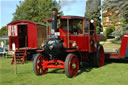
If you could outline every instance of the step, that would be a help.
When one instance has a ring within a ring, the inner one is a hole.
[[[17,53],[14,55],[24,55],[24,53]]]
[[[20,64],[20,63],[24,64],[21,62],[15,62]]]
[[[23,58],[23,56],[17,56],[14,58]]]
[[[16,63],[20,63],[23,64],[24,62],[25,57],[24,57],[26,53],[26,50],[24,49],[18,49],[15,51],[15,55]],[[14,56],[11,63],[12,65],[14,62]]]
[[[16,59],[20,59],[24,57],[16,57]]]
[[[23,58],[25,56],[14,56],[17,58]]]
[[[16,61],[22,61],[24,59],[16,59]]]
[[[15,54],[15,56],[23,56],[25,55],[19,54]]]

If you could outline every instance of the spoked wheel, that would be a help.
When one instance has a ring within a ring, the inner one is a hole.
[[[97,51],[95,56],[94,57],[94,66],[96,67],[100,67],[104,65],[104,58],[105,60],[104,50],[102,46],[103,45],[98,45],[97,47]]]
[[[47,73],[48,69],[47,68],[43,68],[43,61],[47,61],[48,60],[46,56],[41,54],[37,54],[34,59],[33,64],[33,69],[36,75],[42,75]]]
[[[79,62],[78,57],[74,54],[70,53],[72,54],[68,54],[65,61],[65,71],[66,75],[70,78],[77,75],[78,74],[79,66]]]

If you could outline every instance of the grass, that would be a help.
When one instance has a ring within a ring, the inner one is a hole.
[[[0,85],[127,85],[128,83],[127,78],[128,80],[128,63],[116,62],[107,62],[106,65],[100,68],[93,68],[83,67],[83,68],[79,70],[79,74],[75,77],[71,78],[67,78],[64,72],[64,70],[62,70],[56,69],[58,70],[53,69],[49,69],[48,73],[45,75],[40,76],[36,76],[33,71],[32,64],[32,62],[28,62],[22,65],[23,64],[17,64],[17,74],[15,74],[14,67],[14,65],[11,65],[11,58],[6,58],[0,57]]]
[[[63,68],[62,70],[58,69],[49,69],[47,74],[46,75],[36,76],[33,71],[32,62],[30,61],[24,64],[17,64],[17,74],[15,74],[14,67],[14,65],[10,65],[11,61],[12,58],[8,58],[0,57],[0,85],[127,85],[128,83],[128,61],[124,61],[114,60],[106,62],[104,67],[98,68],[84,67],[79,70],[79,74],[75,77],[71,78],[68,78],[65,74]],[[121,46],[118,44],[106,43],[102,43],[105,48],[118,48]]]
[[[102,46],[103,45],[105,52],[115,52],[120,49],[120,46],[122,45],[118,44],[112,43],[108,40],[104,42],[101,42]]]

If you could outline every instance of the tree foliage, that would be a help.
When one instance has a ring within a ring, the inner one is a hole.
[[[0,31],[0,36],[7,35],[7,26],[5,26],[1,28]]]
[[[110,26],[106,28],[105,32],[105,36],[108,38],[109,38],[111,33],[114,31],[115,31],[115,27],[114,26]]]
[[[103,7],[104,10],[111,10],[115,11],[113,10],[118,9],[118,12],[113,15],[112,17],[115,16],[119,16],[119,18],[115,20],[118,21],[118,20],[122,21],[123,24],[122,25],[120,28],[121,29],[119,29],[112,33],[112,34],[116,36],[120,36],[121,38],[122,35],[127,33],[128,35],[128,0],[104,0]]]
[[[45,23],[43,20],[51,16],[51,10],[55,7],[59,7],[60,5],[59,4],[61,3],[57,3],[56,0],[24,0],[22,3],[21,0],[19,5],[17,5],[17,8],[14,14],[12,15],[14,15],[13,20],[13,21],[20,20],[29,20],[34,21],[40,23]]]
[[[86,8],[85,17],[87,18],[94,19],[92,20],[96,21],[96,26],[97,24],[96,30],[97,28],[97,33],[101,33],[99,32],[102,31],[101,22],[100,15],[101,17],[100,13],[101,5],[101,0],[87,0],[86,3]]]

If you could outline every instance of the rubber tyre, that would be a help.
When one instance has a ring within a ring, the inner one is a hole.
[[[97,47],[97,51],[94,55],[94,66],[96,67],[100,67],[104,66],[104,58],[105,60],[104,50],[102,45],[98,45]]]
[[[42,62],[44,60],[46,61],[48,60],[47,57],[39,53],[35,55],[34,60],[33,60],[33,70],[34,70],[34,72],[36,75],[43,75],[43,74],[46,74],[48,70],[48,69],[43,69]],[[37,64],[39,60],[39,65]],[[40,72],[41,69],[41,72]],[[41,60],[41,59],[43,59]],[[40,68],[38,69],[38,68]],[[38,67],[39,66],[39,67]]]
[[[72,78],[72,77],[77,75],[78,74],[79,66],[79,60],[77,56],[75,54],[71,53],[69,54],[68,54],[65,60],[65,72],[67,77]],[[73,69],[73,65],[75,65],[74,67]]]

